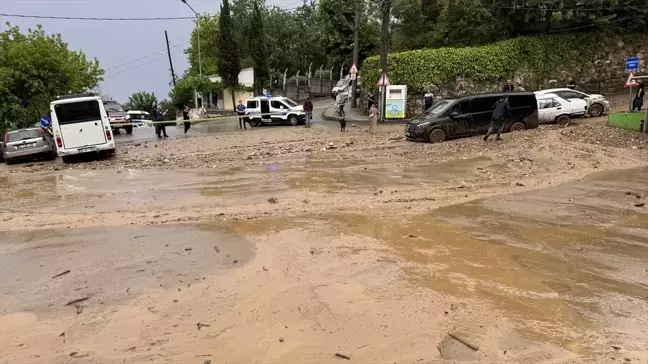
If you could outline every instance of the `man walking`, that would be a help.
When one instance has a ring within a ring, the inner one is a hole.
[[[166,127],[164,123],[164,117],[168,111],[169,110],[166,110],[162,111],[161,106],[159,105],[158,104],[155,110],[155,127],[156,133],[158,138],[163,138],[161,137],[167,138],[168,136],[166,132]]]
[[[240,129],[247,129],[245,119],[244,117],[246,108],[243,104],[241,99],[240,101],[239,99],[239,103],[236,107],[237,114],[239,115],[239,125]]]
[[[346,92],[341,91],[343,92],[338,93],[336,100],[336,104],[338,105],[339,111],[339,115],[343,118],[345,118],[344,106],[346,102]]]
[[[303,106],[304,111],[306,115],[306,123],[305,127],[310,129],[311,125],[312,115],[313,109],[313,105],[309,96],[304,103]]]
[[[491,107],[494,109],[492,116],[491,123],[487,133],[482,140],[487,141],[490,135],[494,133],[497,129],[497,135],[496,140],[498,141],[502,139],[500,137],[504,127],[504,122],[506,117],[510,111],[510,107],[508,97],[504,96],[499,100]]]

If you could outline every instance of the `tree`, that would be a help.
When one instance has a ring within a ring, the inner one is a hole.
[[[223,89],[223,85],[220,83],[211,81],[205,77],[201,77],[190,70],[187,70],[184,75],[177,79],[176,84],[169,93],[170,101],[179,109],[181,109],[185,106],[193,106],[194,100],[194,90],[205,92],[220,93]]]
[[[470,45],[481,44],[495,41],[497,38],[498,22],[484,5],[481,0],[440,0],[441,9],[437,23],[434,29],[438,44],[463,46]]]
[[[219,50],[219,20],[217,15],[212,16],[208,15],[200,15],[196,22],[196,28],[191,32],[190,45],[185,51],[188,57],[190,68],[190,73],[199,75],[198,34],[198,27],[200,27],[200,57],[204,76],[208,76],[218,74]]]
[[[140,91],[132,94],[129,98],[128,102],[124,106],[125,109],[130,110],[138,110],[150,112],[155,108],[158,102],[157,98],[154,93],[149,93],[144,91]]]
[[[268,57],[267,46],[263,24],[263,18],[257,2],[255,2],[253,8],[253,14],[251,23],[249,29],[250,49],[252,53],[254,72],[254,87],[256,94],[262,94],[264,84],[268,77]]]
[[[84,53],[70,50],[59,34],[47,35],[41,25],[22,34],[19,28],[8,25],[8,29],[0,34],[0,130],[31,125],[38,121],[39,116],[49,113],[49,104],[56,96],[76,92],[83,92],[96,86],[104,73],[96,59],[88,61]]]
[[[223,0],[220,11],[219,26],[219,43],[220,49],[218,69],[225,86],[229,88],[231,92],[232,101],[232,105],[236,105],[234,92],[238,85],[238,77],[241,70],[241,63],[238,49],[238,45],[234,36],[234,29],[228,0]]]

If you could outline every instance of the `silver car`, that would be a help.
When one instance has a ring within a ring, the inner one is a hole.
[[[44,158],[50,160],[55,159],[57,155],[55,145],[53,139],[42,130],[38,128],[31,128],[6,132],[2,146],[5,163],[10,164],[18,160],[25,159]]]

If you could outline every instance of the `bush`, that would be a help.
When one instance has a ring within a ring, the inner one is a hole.
[[[537,80],[549,76],[564,64],[571,62],[581,62],[584,54],[593,52],[597,43],[596,34],[576,34],[574,35],[564,35],[529,37],[522,37],[482,46],[455,48],[424,49],[390,54],[388,58],[388,74],[391,84],[407,84],[409,92],[423,92],[431,85],[440,86],[455,82],[459,78],[465,78],[477,83],[494,83],[509,78],[522,71],[534,74]],[[363,83],[372,87],[380,76],[379,58],[375,56],[366,59],[363,64],[362,73],[365,78],[371,81]]]

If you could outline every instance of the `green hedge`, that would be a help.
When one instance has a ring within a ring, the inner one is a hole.
[[[593,52],[598,43],[596,34],[576,34],[530,37],[522,37],[482,46],[455,48],[424,49],[390,54],[388,58],[388,74],[391,84],[407,84],[410,92],[421,92],[431,85],[441,86],[454,82],[457,77],[469,78],[474,82],[483,82],[494,83],[514,76],[517,71],[524,70],[540,77],[547,77],[560,66],[570,61],[578,62],[583,60],[583,54]],[[362,73],[363,79],[368,80],[365,85],[372,87],[378,79],[380,74],[379,57],[375,56],[366,59],[363,64]]]

